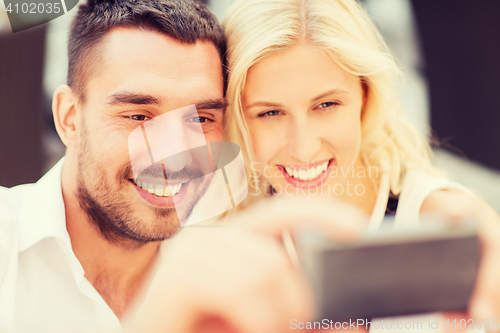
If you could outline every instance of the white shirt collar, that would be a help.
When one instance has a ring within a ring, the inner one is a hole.
[[[58,163],[35,184],[23,185],[27,187],[23,190],[27,193],[23,202],[19,217],[20,238],[19,241],[19,252],[24,251],[44,239],[53,237],[61,240],[71,248],[71,242],[66,228],[65,209],[62,193],[61,180],[62,167],[65,159],[63,157]]]

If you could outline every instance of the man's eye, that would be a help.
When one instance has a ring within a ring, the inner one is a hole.
[[[196,117],[187,118],[186,121],[189,122],[200,123],[204,123],[208,121],[209,122],[213,122],[215,121],[211,119],[206,117],[200,116],[194,116]]]
[[[132,116],[127,116],[131,119],[137,121],[143,121],[148,119],[150,118],[144,115],[130,115]]]
[[[262,113],[257,116],[260,118],[271,117],[276,116],[280,114],[280,111],[276,110],[273,110],[269,111]]]

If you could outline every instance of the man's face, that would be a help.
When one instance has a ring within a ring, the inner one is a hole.
[[[184,200],[174,208],[171,202],[176,200],[164,192],[151,193],[137,185],[132,170],[127,139],[132,131],[149,120],[185,106],[195,104],[198,112],[185,122],[200,122],[206,142],[222,141],[222,118],[224,109],[222,69],[218,52],[212,42],[199,42],[193,45],[183,44],[163,34],[138,29],[118,28],[108,33],[101,45],[96,73],[91,74],[87,82],[85,102],[80,108],[76,124],[80,134],[78,153],[79,174],[78,195],[80,204],[99,227],[105,236],[112,241],[119,241],[123,239],[134,239],[142,242],[162,240],[175,233],[179,227],[179,219],[185,220],[193,207],[208,187],[208,177],[195,179],[184,185],[177,195],[183,194]],[[176,174],[183,183],[196,173],[187,166]],[[145,171],[146,176],[163,179],[162,173],[157,169],[150,172]],[[174,144],[165,141],[165,145]],[[178,187],[171,187],[176,192]]]

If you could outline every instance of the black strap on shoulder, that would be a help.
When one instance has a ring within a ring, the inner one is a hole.
[[[399,201],[399,195],[394,195],[391,190],[391,192],[389,194],[388,202],[387,204],[386,211],[385,215],[395,215],[396,213]]]

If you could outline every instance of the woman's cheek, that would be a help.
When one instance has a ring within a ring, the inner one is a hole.
[[[358,156],[360,151],[362,138],[361,135],[361,127],[359,121],[352,120],[344,122],[344,126],[339,126],[336,130],[332,131],[333,134],[329,138],[329,142],[341,156],[344,163],[349,164],[356,160]]]
[[[274,144],[272,140],[268,137],[268,133],[265,131],[250,128],[250,130],[252,141],[252,146],[256,160],[262,167],[268,164],[269,161],[272,156],[272,151],[274,148]]]

